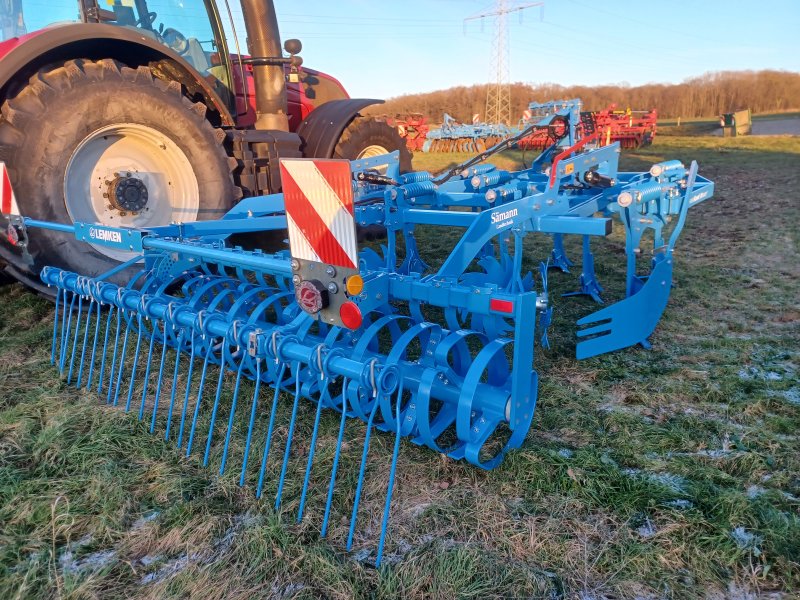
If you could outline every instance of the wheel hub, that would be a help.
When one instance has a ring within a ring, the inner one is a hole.
[[[144,209],[147,204],[148,198],[148,191],[146,186],[143,181],[128,174],[124,177],[117,173],[115,179],[107,182],[108,188],[107,196],[113,208],[124,214],[130,212],[135,214]]]

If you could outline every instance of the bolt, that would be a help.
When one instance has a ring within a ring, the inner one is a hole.
[[[291,261],[291,266],[292,270],[296,271],[300,269],[300,264],[298,260],[293,258]]]
[[[336,275],[336,270],[334,266],[332,265],[328,265],[325,270],[326,274],[330,277],[335,277]]]

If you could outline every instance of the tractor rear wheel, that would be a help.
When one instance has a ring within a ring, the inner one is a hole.
[[[334,157],[354,160],[378,156],[395,151],[399,151],[400,173],[411,171],[412,157],[404,139],[400,136],[396,128],[391,126],[387,122],[372,118],[359,116],[352,121],[342,134],[334,150]],[[359,241],[378,239],[386,236],[386,229],[381,225],[357,225],[357,235]]]
[[[352,121],[342,134],[334,150],[334,157],[354,160],[373,157],[395,151],[400,151],[400,173],[410,171],[412,156],[406,145],[405,141],[399,134],[396,128],[391,126],[385,121],[372,118],[359,116]]]
[[[134,70],[108,58],[100,61],[76,60],[37,73],[17,95],[3,102],[0,120],[0,160],[5,161],[22,215],[52,222],[95,222],[110,226],[151,227],[168,223],[220,217],[242,193],[234,184],[231,171],[236,163],[224,151],[225,134],[206,120],[206,106],[184,97],[180,83],[160,81],[146,66]],[[34,263],[25,265],[17,251],[5,243],[0,250],[16,277],[41,290],[37,274],[44,265],[53,265],[95,277],[133,256],[127,251],[76,241],[70,234],[31,228],[29,249]]]

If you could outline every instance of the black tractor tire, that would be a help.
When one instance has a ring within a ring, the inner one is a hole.
[[[405,141],[399,134],[396,128],[391,126],[385,121],[368,117],[359,116],[352,121],[342,134],[334,150],[334,157],[355,160],[362,157],[362,153],[372,146],[382,147],[387,153],[399,150],[400,173],[412,171],[412,154],[408,149]],[[357,225],[358,242],[379,239],[386,236],[386,229],[381,225]]]
[[[181,150],[191,166],[199,190],[198,219],[219,218],[242,194],[231,177],[237,161],[227,155],[223,146],[226,134],[206,120],[206,105],[189,101],[183,94],[181,84],[157,79],[148,67],[129,68],[114,60],[70,60],[61,66],[45,69],[32,76],[27,85],[2,104],[0,120],[0,159],[6,163],[22,216],[49,221],[72,223],[65,202],[65,175],[68,162],[81,141],[100,129],[119,124],[141,125],[161,133]],[[94,277],[120,263],[66,233],[30,228],[28,249],[34,264],[25,264],[18,249],[4,243],[0,244],[0,254],[9,264],[9,272],[30,286],[45,291],[38,276],[42,266],[52,265]]]
[[[405,141],[399,134],[396,128],[391,126],[385,121],[369,117],[357,116],[347,127],[342,134],[334,150],[334,157],[352,160],[362,158],[362,154],[371,146],[383,148],[387,152],[400,151],[400,173],[411,171],[412,165],[412,156],[406,145]]]

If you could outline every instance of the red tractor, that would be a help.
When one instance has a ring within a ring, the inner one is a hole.
[[[360,115],[361,109],[380,100],[350,98],[337,80],[325,74],[301,67],[299,40],[287,40],[282,51],[274,5],[271,0],[241,0],[241,16],[208,0],[59,0],[44,4],[33,0],[0,0],[0,101],[0,160],[5,162],[20,211],[29,217],[67,223],[75,221],[121,226],[144,227],[222,216],[239,198],[280,191],[278,157],[332,157],[357,159],[399,150],[402,169],[409,169],[411,157],[396,129],[384,121]],[[7,243],[0,244],[0,254],[15,277],[37,288],[39,267],[49,264],[98,275],[130,258],[127,253],[98,246],[89,250],[66,234],[33,230],[25,253]],[[238,44],[247,40],[246,51]]]

